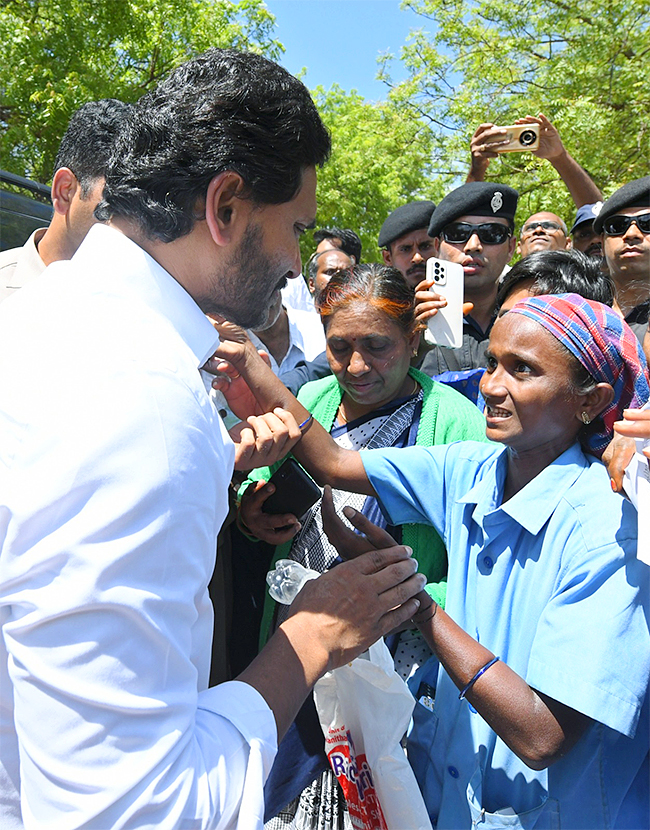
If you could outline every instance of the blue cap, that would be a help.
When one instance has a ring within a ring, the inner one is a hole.
[[[602,200],[595,203],[582,205],[577,212],[575,220],[571,228],[570,233],[573,233],[577,226],[585,222],[592,222],[599,214],[603,204]]]

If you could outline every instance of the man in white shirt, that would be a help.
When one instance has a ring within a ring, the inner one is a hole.
[[[102,194],[105,171],[117,134],[131,110],[130,105],[116,99],[104,99],[83,104],[72,116],[57,152],[51,189],[51,195],[54,211],[49,227],[36,229],[22,247],[0,252],[0,302],[44,271],[49,264],[72,257],[91,226],[97,221],[93,214]]]
[[[214,565],[215,539],[227,508],[227,490],[234,465],[241,470],[277,457],[300,435],[296,423],[283,409],[253,418],[230,439],[205,390],[200,370],[219,342],[205,313],[218,313],[248,328],[262,323],[285,280],[299,274],[298,236],[315,216],[315,169],[329,154],[329,138],[305,87],[282,68],[256,55],[214,49],[181,66],[139,103],[117,145],[97,214],[98,220],[71,261],[56,263],[0,306],[0,627],[0,827],[7,828],[254,828],[262,824],[262,784],[273,760],[276,745],[313,683],[327,670],[348,661],[379,636],[413,616],[422,581],[406,548],[345,563],[302,589],[288,620],[238,680],[207,689],[212,617],[206,587]],[[35,384],[33,366],[43,369]]]

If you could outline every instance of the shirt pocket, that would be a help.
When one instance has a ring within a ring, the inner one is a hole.
[[[484,810],[481,805],[482,795],[482,771],[480,766],[475,772],[469,782],[466,792],[470,813],[472,830],[560,830],[559,802],[547,796],[543,798],[537,806],[523,813],[502,812],[490,813]]]

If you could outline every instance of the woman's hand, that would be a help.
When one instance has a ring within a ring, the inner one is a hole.
[[[274,514],[262,512],[262,506],[266,500],[275,490],[275,486],[261,480],[250,484],[244,493],[239,507],[238,518],[243,531],[263,541],[276,545],[284,543],[294,537],[301,527],[300,523],[294,514]]]
[[[325,485],[321,506],[323,529],[330,543],[334,546],[341,557],[346,560],[353,559],[368,551],[394,547],[399,543],[385,530],[373,524],[364,516],[352,508],[347,506],[343,508],[343,512],[349,520],[366,535],[361,536],[346,526],[336,513],[333,500],[331,486]]]
[[[330,543],[334,546],[341,557],[346,560],[355,558],[370,550],[382,550],[394,547],[398,544],[386,530],[375,525],[365,516],[347,505],[343,510],[346,517],[357,530],[364,535],[360,535],[345,525],[336,513],[330,487],[326,486],[324,492],[321,509],[323,529]],[[412,622],[419,623],[419,619],[429,620],[432,615],[431,610],[434,604],[430,596],[423,590],[417,596],[420,606],[418,613],[406,627],[412,627]]]
[[[614,492],[623,492],[623,482],[625,469],[634,455],[636,446],[634,440],[626,434],[615,434],[612,440],[603,453],[602,458],[602,462],[606,465],[608,473],[610,477],[611,487]],[[618,433],[616,423],[624,423],[622,422],[616,422],[614,426],[615,431]]]

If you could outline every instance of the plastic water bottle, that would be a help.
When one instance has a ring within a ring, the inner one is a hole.
[[[269,587],[269,594],[277,602],[288,605],[292,602],[303,586],[306,581],[320,577],[320,572],[309,569],[294,561],[286,559],[282,559],[277,562],[274,570],[267,573],[266,580]]]

